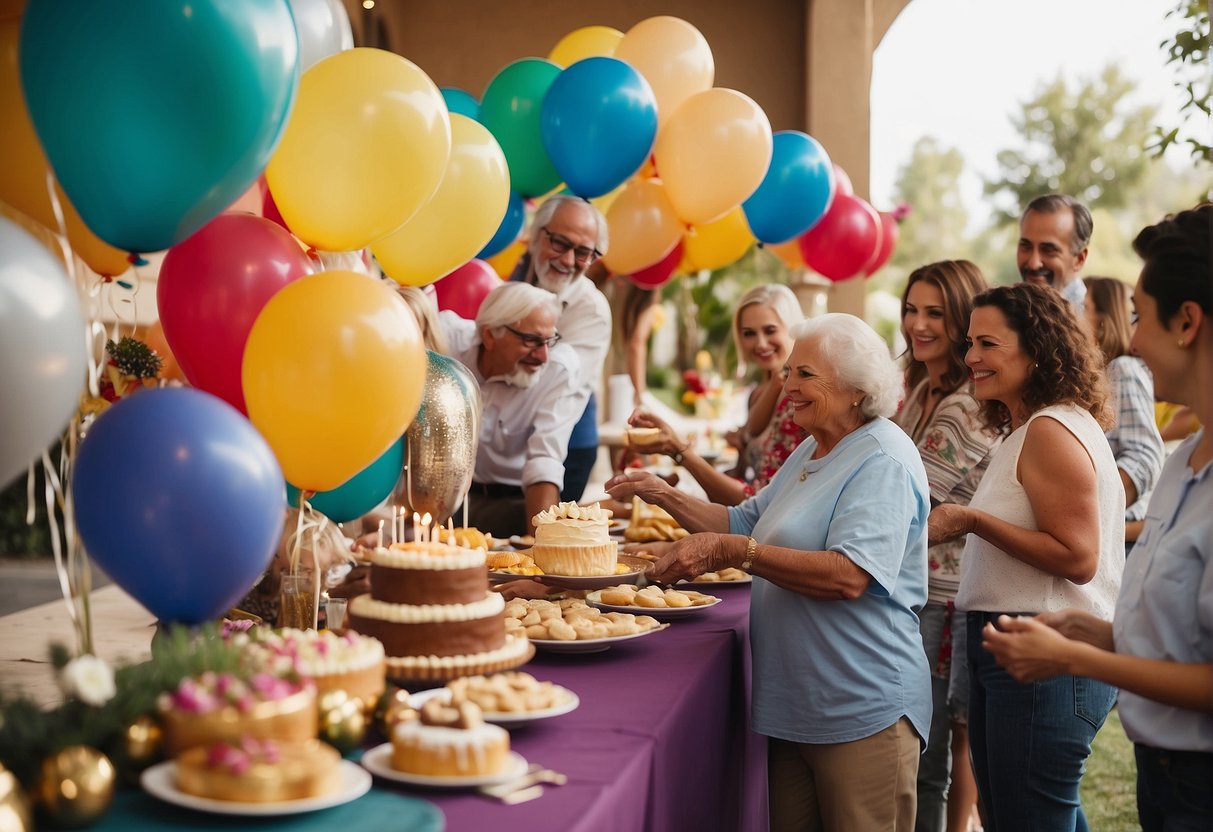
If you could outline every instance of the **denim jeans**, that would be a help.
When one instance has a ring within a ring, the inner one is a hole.
[[[1213,828],[1213,752],[1173,751],[1137,744],[1135,748],[1138,775],[1137,782],[1138,815],[1143,832],[1207,832]]]
[[[1079,797],[1079,785],[1094,737],[1116,699],[1116,688],[1084,677],[1062,676],[1027,684],[1018,683],[998,665],[992,655],[982,647],[981,628],[998,615],[994,613],[968,613],[968,650],[970,681],[969,737],[979,795],[986,813],[986,832],[1033,830],[1040,832],[1072,832],[1087,828]]]

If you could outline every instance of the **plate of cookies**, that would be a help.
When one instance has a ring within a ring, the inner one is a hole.
[[[505,610],[507,632],[523,632],[537,649],[550,652],[571,653],[592,653],[606,650],[615,644],[648,635],[669,626],[658,621],[653,616],[602,610],[580,599],[545,600],[516,598],[507,602]]]
[[[515,671],[483,676],[464,677],[451,681],[444,687],[416,693],[410,697],[414,707],[419,708],[427,699],[436,698],[445,703],[459,704],[470,701],[481,707],[485,721],[508,727],[518,727],[534,721],[560,716],[575,710],[580,704],[579,697],[571,690],[547,681],[540,682],[528,673]]]
[[[752,583],[752,578],[750,574],[740,569],[733,567],[728,567],[715,572],[704,573],[691,579],[679,581],[677,586],[706,586],[717,587],[739,585],[748,585]]]
[[[653,585],[640,589],[632,585],[621,585],[587,593],[586,601],[604,611],[622,613],[638,613],[660,619],[682,618],[719,604],[722,599],[695,591],[661,587]]]

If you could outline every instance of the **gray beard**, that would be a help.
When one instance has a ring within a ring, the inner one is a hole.
[[[534,268],[536,283],[539,287],[551,292],[559,298],[571,287],[575,280],[584,274],[584,271],[574,271],[569,277],[555,276],[548,262],[536,262]]]
[[[522,389],[530,388],[538,381],[543,372],[543,368],[536,372],[531,373],[519,366],[511,372],[500,377],[503,382],[511,386]]]

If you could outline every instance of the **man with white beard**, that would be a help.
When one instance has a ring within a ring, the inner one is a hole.
[[[509,279],[536,285],[556,294],[560,305],[557,326],[567,344],[575,350],[580,362],[580,380],[586,392],[586,406],[572,433],[565,465],[566,475],[561,497],[564,501],[579,501],[597,456],[598,444],[596,399],[594,392],[602,379],[604,362],[611,343],[612,319],[610,307],[605,297],[586,275],[587,269],[608,250],[607,221],[592,204],[578,197],[558,196],[546,200],[534,213],[528,249]]]
[[[472,323],[449,311],[440,313],[440,325],[449,342],[450,355],[468,367],[481,387],[482,409],[476,461],[468,503],[468,524],[502,538],[532,532],[532,516],[560,501],[569,436],[585,408],[588,388],[580,382],[578,357],[557,332],[558,302],[552,292],[521,282],[505,283],[489,292]]]

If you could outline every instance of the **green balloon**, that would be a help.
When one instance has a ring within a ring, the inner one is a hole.
[[[562,70],[558,65],[544,59],[528,58],[509,64],[496,75],[486,89],[480,107],[480,121],[495,137],[503,150],[511,174],[511,189],[525,197],[539,196],[549,192],[563,180],[548,157],[541,135],[541,105],[548,90]]]

